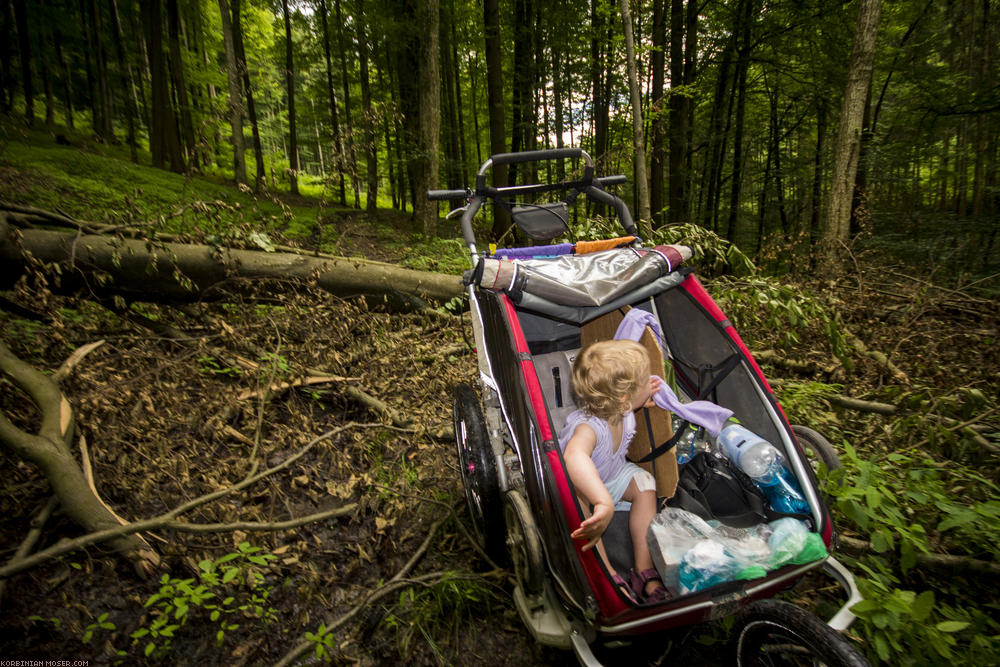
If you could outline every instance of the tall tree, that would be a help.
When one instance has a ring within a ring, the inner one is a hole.
[[[131,66],[126,59],[121,22],[117,4],[117,0],[108,0],[109,10],[116,49],[116,54],[119,72],[120,86],[126,97],[125,103],[127,130],[127,140],[130,150],[130,156],[133,163],[138,163],[138,150],[135,125],[138,117],[138,109],[135,101],[133,76]],[[60,53],[58,46],[58,31],[56,35],[57,53]]]
[[[635,186],[637,190],[639,206],[638,211],[639,219],[648,225],[651,219],[648,183],[646,172],[641,96],[637,72],[636,57],[629,0],[620,0],[625,39],[627,67],[632,108]],[[644,235],[649,236],[648,231]]]
[[[18,46],[21,66],[22,80],[22,86],[25,102],[25,112],[24,116],[26,124],[30,127],[34,125],[35,116],[34,111],[32,73],[31,61],[32,61],[29,30],[29,24],[25,0],[13,0],[13,6],[18,38]]]
[[[417,0],[417,24],[424,29],[418,41],[419,123],[417,154],[413,164],[413,187],[417,194],[413,217],[422,225],[424,236],[431,238],[436,231],[437,205],[427,200],[426,191],[437,187],[439,162],[438,157],[440,122],[440,110],[439,43],[439,0]]]
[[[299,194],[298,181],[299,164],[295,106],[295,88],[294,84],[295,74],[293,55],[293,45],[289,12],[288,7],[288,0],[282,0],[282,4],[285,29],[285,53],[286,57],[285,64],[289,126],[289,161],[290,165],[289,174],[291,194]]]
[[[824,224],[820,268],[825,273],[837,272],[838,247],[849,240],[851,205],[860,147],[862,122],[872,76],[878,26],[881,10],[881,0],[859,0],[857,19],[834,155],[833,179]]]
[[[328,24],[328,14],[326,0],[319,0],[323,47],[326,69],[327,89],[329,101],[331,120],[331,126],[335,145],[334,168],[339,174],[339,189],[341,205],[346,205],[344,154],[343,136],[339,126],[337,99],[333,81]]]
[[[169,50],[170,56],[169,60],[170,76],[179,111],[181,138],[183,147],[188,161],[194,160],[196,142],[194,132],[194,127],[186,82],[184,62],[180,40],[180,26],[181,20],[178,0],[167,0],[167,17]]]
[[[663,211],[664,207],[663,192],[665,174],[664,165],[664,156],[665,119],[662,111],[665,79],[665,51],[667,47],[667,36],[664,4],[666,0],[653,0],[652,48],[651,59],[652,86],[650,96],[651,117],[650,122],[650,205],[654,226],[660,226],[664,221]],[[681,3],[683,0],[674,0]]]
[[[344,121],[346,136],[346,158],[349,172],[351,177],[354,196],[354,208],[360,208],[360,200],[356,152],[355,147],[352,109],[348,70],[347,54],[344,39],[344,23],[340,0],[334,0],[338,39],[338,47],[340,58],[342,81],[344,93]]]
[[[499,0],[484,0],[484,21],[485,53],[487,69],[487,98],[490,134],[490,149],[492,156],[506,152],[505,120],[500,36]],[[494,207],[493,238],[499,238],[504,232],[508,223],[508,219],[504,212]],[[507,185],[507,169],[505,164],[493,169],[493,181],[495,186],[500,187]]]
[[[255,175],[254,190],[258,192],[266,180],[264,161],[255,102],[245,53],[243,35],[241,15],[241,0],[233,0],[231,8],[232,14],[231,27],[236,65],[243,83],[248,119],[251,125],[252,138],[255,161]]]
[[[358,15],[359,26],[358,37],[359,72],[361,89],[364,136],[366,163],[366,181],[367,185],[366,200],[366,209],[370,214],[377,210],[378,187],[378,166],[377,147],[375,139],[375,116],[372,103],[368,55],[370,46],[371,25],[369,17],[365,13],[364,0],[359,0]]]
[[[162,32],[162,9],[160,0],[150,0],[143,3],[143,21],[146,34],[147,56],[150,74],[151,92],[151,112],[150,143],[153,166],[161,168],[168,164],[170,170],[179,173],[184,172],[184,164],[168,86],[166,67],[164,60]]]
[[[247,179],[246,174],[245,151],[242,118],[242,94],[233,33],[230,8],[228,0],[218,0],[221,17],[229,94],[229,116],[234,154],[234,177],[237,184],[246,185]]]

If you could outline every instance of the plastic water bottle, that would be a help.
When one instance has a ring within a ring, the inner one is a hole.
[[[677,457],[678,464],[683,464],[689,461],[697,451],[695,447],[695,440],[697,432],[696,428],[688,427],[676,445]]]
[[[787,467],[781,454],[773,445],[739,424],[731,424],[723,429],[718,438],[718,444],[727,457],[752,478],[767,498],[772,508],[778,512],[808,514],[810,509],[802,493],[797,481]]]

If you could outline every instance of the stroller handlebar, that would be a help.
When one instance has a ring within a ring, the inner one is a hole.
[[[635,235],[635,225],[628,207],[621,198],[604,190],[606,186],[620,185],[627,182],[627,177],[621,174],[595,178],[593,160],[587,152],[579,148],[559,148],[492,155],[482,164],[476,176],[476,188],[427,190],[427,198],[432,201],[453,200],[465,200],[467,205],[453,212],[462,211],[461,226],[464,239],[472,254],[473,264],[477,262],[473,219],[487,199],[501,200],[507,196],[558,190],[573,190],[593,201],[610,206],[616,213],[623,228],[628,235]],[[486,185],[486,174],[491,168],[504,165],[542,161],[581,158],[584,163],[584,174],[580,180],[549,184],[531,184],[495,187]]]

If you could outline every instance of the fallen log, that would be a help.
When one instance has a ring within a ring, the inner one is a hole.
[[[395,306],[419,306],[423,300],[444,302],[462,294],[462,282],[459,276],[409,269],[385,263],[352,258],[311,257],[300,254],[243,250],[206,245],[127,239],[95,234],[71,233],[38,229],[18,229],[8,219],[8,214],[0,210],[0,289],[10,287],[25,271],[28,264],[25,252],[44,265],[59,265],[58,288],[62,291],[86,290],[98,295],[117,295],[140,301],[186,302],[224,298],[226,288],[238,280],[276,280],[285,285],[311,283],[335,295],[343,297],[365,296],[383,298]]]

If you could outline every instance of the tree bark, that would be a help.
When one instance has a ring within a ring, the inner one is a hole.
[[[487,98],[490,135],[490,150],[492,156],[506,152],[505,116],[502,78],[502,64],[500,46],[499,0],[484,0],[484,11],[485,54],[487,69]],[[509,223],[509,218],[503,210],[494,207],[494,219],[492,231],[495,240],[501,237]],[[493,186],[500,187],[507,185],[507,165],[493,167]]]
[[[248,68],[246,62],[241,22],[241,0],[234,0],[231,7],[232,15],[231,26],[236,64],[243,83],[248,116],[251,126],[256,169],[254,190],[258,192],[266,179],[256,108]]]
[[[190,164],[196,161],[195,151],[196,143],[189,99],[187,91],[184,63],[180,41],[180,18],[178,0],[167,0],[168,45],[170,56],[169,62],[171,79],[174,89],[180,114],[181,146],[186,156],[186,163]]]
[[[168,161],[170,170],[179,173],[185,171],[180,149],[180,144],[168,88],[162,41],[162,14],[160,0],[150,0],[143,3],[143,16],[152,91],[150,141],[153,162],[153,166],[163,168]]]
[[[421,26],[422,32],[419,42],[418,62],[419,98],[419,141],[414,172],[416,177],[413,184],[416,196],[414,215],[424,234],[429,239],[436,233],[437,205],[427,200],[426,191],[437,187],[439,162],[438,156],[440,119],[439,34],[439,0],[417,0],[417,25]]]
[[[638,197],[638,218],[644,224],[649,226],[651,218],[649,194],[645,155],[641,97],[637,72],[636,56],[629,0],[620,0],[625,39],[628,76],[632,108],[633,140],[634,153],[635,185]],[[648,231],[643,234],[650,237]]]
[[[117,4],[117,0],[109,0],[109,8],[116,48],[116,53],[119,70],[120,86],[127,99],[125,103],[127,127],[127,140],[130,150],[130,157],[133,163],[138,164],[138,154],[135,127],[139,112],[135,103],[133,75],[131,65],[127,63],[124,50],[121,22]],[[67,102],[69,113],[72,113],[71,102]],[[69,91],[69,85],[67,81],[67,91]],[[71,119],[69,125],[73,127]]]
[[[22,76],[22,86],[25,102],[25,112],[24,119],[28,127],[33,127],[35,118],[34,111],[30,39],[28,24],[27,9],[25,0],[13,0],[13,5],[18,37],[18,44]]]
[[[654,227],[660,227],[665,221],[664,185],[665,175],[664,162],[665,154],[664,139],[666,134],[665,117],[663,112],[667,39],[667,26],[665,6],[666,0],[653,0],[653,14],[651,67],[652,73],[650,135],[650,207]],[[671,35],[671,55],[673,55],[673,40],[679,37]],[[680,3],[683,9],[683,0],[674,0],[674,3]]]
[[[7,214],[0,210],[0,286],[10,286],[22,274],[26,264],[21,247],[42,263],[69,263],[75,268],[63,270],[59,289],[65,291],[81,288],[100,294],[117,294],[140,301],[183,302],[224,296],[224,284],[234,279],[269,279],[303,284],[312,281],[320,288],[342,297],[364,295],[390,298],[395,306],[413,305],[409,295],[443,302],[460,295],[463,291],[461,277],[407,269],[389,264],[353,259],[218,248],[213,246],[177,243],[151,244],[144,240],[122,240],[100,235],[29,229],[20,232],[20,246],[11,237]],[[112,283],[101,288],[93,278],[92,272],[101,272],[112,277]]]
[[[372,104],[368,53],[370,46],[371,25],[370,18],[366,15],[363,0],[359,0],[358,14],[359,28],[358,52],[359,58],[359,71],[361,91],[366,164],[366,212],[373,213],[377,210],[378,188],[378,163],[377,148],[375,140],[375,116]]]
[[[326,72],[327,86],[331,118],[331,125],[335,146],[334,168],[338,173],[340,201],[341,205],[346,206],[345,174],[345,155],[343,137],[339,124],[337,101],[333,78],[327,15],[328,15],[326,0],[319,0],[322,35]]]
[[[340,0],[334,0],[338,39],[338,48],[340,56],[342,81],[345,107],[344,111],[347,140],[346,145],[346,158],[351,178],[354,197],[354,208],[360,208],[360,200],[356,152],[354,143],[353,115],[351,109],[351,99],[347,65],[347,55],[344,42],[344,25],[342,16]]]
[[[834,157],[833,177],[822,238],[820,272],[830,275],[838,273],[838,247],[849,240],[849,228],[854,184],[858,163],[862,121],[872,74],[878,25],[881,8],[881,0],[860,0],[851,57],[850,59]]]
[[[231,18],[231,13],[228,0],[219,0],[223,37],[226,59],[226,68],[229,92],[229,115],[234,153],[234,177],[237,185],[246,185],[247,179],[246,175],[245,152],[242,119],[242,97]]]
[[[289,177],[291,194],[299,194],[298,183],[299,161],[296,122],[293,47],[290,19],[287,0],[282,0],[285,31],[286,79],[289,125],[289,158],[290,170]]]
[[[13,355],[4,344],[0,341],[0,369],[28,394],[41,413],[41,423],[37,433],[31,434],[13,425],[4,412],[0,410],[0,443],[18,456],[38,466],[46,476],[65,513],[75,522],[90,533],[119,526],[120,522],[92,491],[69,446],[73,436],[74,424],[73,410],[53,380]],[[111,546],[122,555],[135,563],[138,571],[147,575],[158,559],[137,535],[119,536],[111,542]]]

